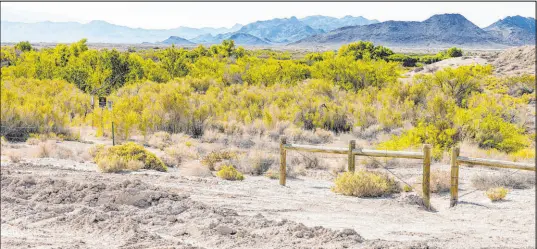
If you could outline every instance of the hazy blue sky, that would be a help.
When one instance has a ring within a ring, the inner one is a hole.
[[[206,2],[198,3],[117,3],[90,2],[70,3],[25,3],[1,2],[1,14],[2,20],[25,22],[52,21],[58,22],[65,21],[74,21],[84,23],[94,20],[102,20],[112,23],[132,27],[169,29],[180,26],[199,27],[229,27],[237,23],[245,24],[254,21],[295,16],[299,18],[310,15],[325,15],[337,17],[342,17],[346,15],[360,16],[381,21],[392,20],[403,20],[422,21],[434,14],[447,13],[460,13],[480,27],[484,27],[506,16],[515,15],[529,16],[534,17],[535,3],[494,3],[490,2],[480,3],[464,3],[460,2],[440,3],[373,3],[369,2],[341,3],[302,3],[298,2],[292,3],[236,3],[210,3]]]

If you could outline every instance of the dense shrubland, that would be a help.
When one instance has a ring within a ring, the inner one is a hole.
[[[111,121],[115,121],[117,138],[124,140],[135,134],[149,135],[156,132],[184,133],[207,140],[219,139],[206,135],[215,132],[238,135],[245,133],[263,135],[277,138],[285,130],[277,128],[286,122],[290,127],[285,131],[297,140],[309,141],[304,130],[312,133],[320,141],[329,141],[332,133],[322,135],[323,131],[350,132],[359,135],[368,133],[373,128],[386,132],[403,130],[391,138],[378,144],[380,149],[397,149],[418,148],[423,142],[434,145],[434,154],[437,159],[459,141],[470,141],[483,149],[534,157],[526,148],[533,146],[534,131],[525,128],[524,106],[534,100],[534,75],[498,78],[493,76],[491,66],[466,66],[455,69],[448,68],[432,74],[418,74],[409,82],[403,83],[397,80],[408,67],[463,55],[461,49],[453,48],[436,55],[410,56],[394,53],[388,49],[365,41],[344,45],[336,52],[309,53],[300,58],[293,58],[289,53],[265,50],[246,50],[228,41],[207,48],[202,46],[190,50],[173,47],[158,50],[126,51],[88,49],[84,39],[76,43],[37,50],[26,44],[2,48],[2,134],[9,139],[26,137],[30,133],[56,132],[66,133],[68,127],[104,121],[104,130],[97,124],[98,134],[109,135]],[[114,103],[113,111],[90,106],[90,95],[108,96]]]

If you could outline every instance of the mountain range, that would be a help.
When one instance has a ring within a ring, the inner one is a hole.
[[[499,20],[485,28],[480,28],[460,14],[441,14],[432,16],[424,21],[389,21],[381,22],[360,17],[347,16],[340,18],[319,15],[300,18],[292,17],[258,21],[243,25],[237,24],[230,28],[197,28],[181,27],[173,29],[149,29],[131,28],[96,20],[86,24],[71,22],[56,23],[52,22],[29,23],[1,22],[2,42],[17,42],[23,40],[34,42],[70,42],[85,38],[94,43],[154,43],[184,45],[207,44],[207,45],[220,43],[226,39],[232,39],[239,45],[263,46],[276,45],[307,46],[334,46],[360,40],[365,40],[391,47],[446,47],[453,46],[491,48],[535,44],[535,19],[531,17],[512,16]]]
[[[159,42],[172,36],[181,37],[187,39],[191,39],[200,35],[207,34],[218,34],[222,33],[233,32],[242,28],[242,25],[237,24],[230,28],[202,28],[180,27],[172,29],[150,29],[132,28],[113,24],[103,21],[94,21],[84,24],[73,22],[46,22],[28,23],[1,21],[2,42],[16,42],[20,41],[41,42],[74,42],[86,37],[90,42],[97,43],[124,43],[133,44],[145,42]]]
[[[293,45],[342,44],[360,40],[365,40],[384,45],[389,46],[422,47],[441,47],[454,46],[477,47],[500,47],[525,44],[535,44],[535,18],[515,17],[520,21],[514,22],[510,21],[513,17],[509,17],[499,21],[484,29],[480,28],[459,14],[442,14],[435,15],[422,22],[410,21],[389,21],[367,25],[343,27],[324,34],[320,34],[305,38],[292,44]],[[532,22],[533,26],[527,24]],[[524,38],[522,41],[520,37]]]

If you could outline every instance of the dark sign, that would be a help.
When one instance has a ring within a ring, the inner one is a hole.
[[[99,107],[102,108],[106,107],[106,97],[99,97]]]

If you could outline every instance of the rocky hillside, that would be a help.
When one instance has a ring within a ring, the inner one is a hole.
[[[190,41],[180,37],[174,36],[170,36],[169,38],[161,42],[164,44],[185,45],[194,45],[194,43]]]
[[[459,14],[444,14],[440,15],[435,15],[422,22],[406,21],[389,21],[370,25],[345,27],[323,34],[313,36],[294,43],[294,45],[309,44],[339,44],[352,42],[360,40],[366,40],[385,45],[396,46],[421,47],[438,47],[459,46],[463,47],[476,46],[499,47],[503,46],[498,39],[477,26]]]
[[[485,28],[484,30],[501,40],[507,44],[514,45],[535,44],[536,26],[536,21],[533,17],[512,16],[508,17],[500,20]]]
[[[325,32],[327,32],[343,27],[350,26],[365,25],[377,23],[380,21],[376,20],[370,20],[365,18],[361,16],[356,17],[348,15],[342,18],[338,18],[327,16],[318,15],[314,15],[299,19],[304,23],[309,26],[315,29],[322,30]]]
[[[239,30],[238,33],[246,33],[262,39],[266,39],[275,43],[290,43],[317,34],[323,33],[323,31],[314,29],[299,20],[295,16],[290,18],[278,18],[265,21],[259,21],[246,25]]]

